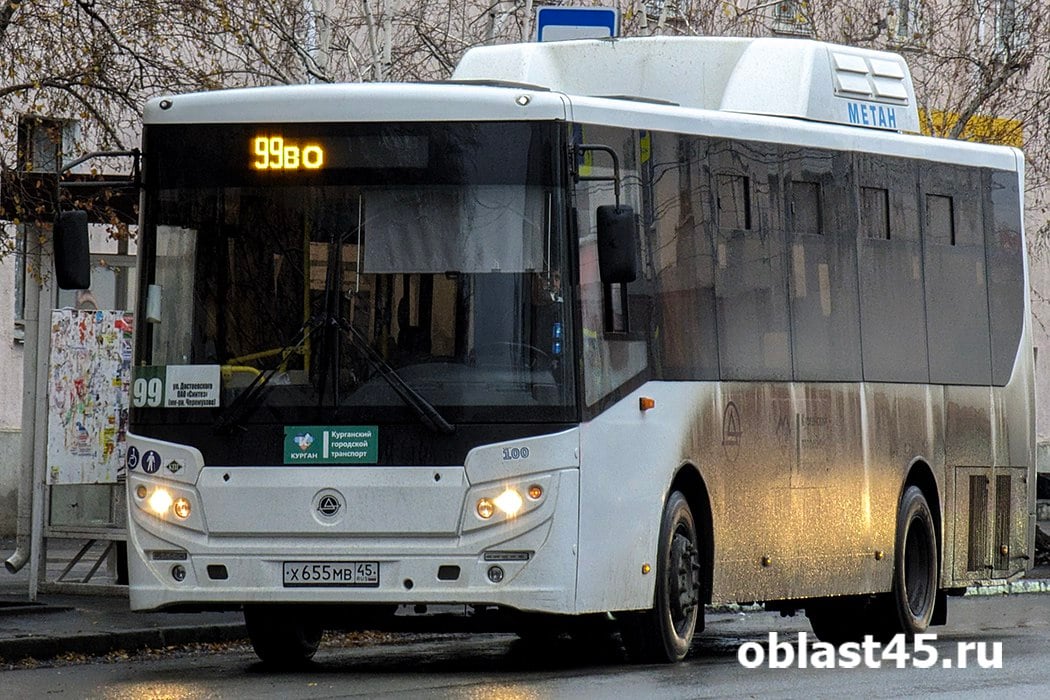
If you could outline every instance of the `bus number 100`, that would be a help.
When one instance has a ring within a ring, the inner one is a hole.
[[[301,169],[314,170],[320,169],[324,163],[324,149],[318,144],[308,144],[301,146],[295,143],[288,142],[281,136],[260,136],[254,138],[253,147],[256,158],[252,166],[257,170],[297,170]]]

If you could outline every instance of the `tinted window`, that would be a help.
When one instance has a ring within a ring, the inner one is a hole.
[[[989,224],[986,229],[986,245],[991,345],[993,356],[993,384],[1004,385],[1010,378],[1022,332],[1026,291],[1024,281],[1020,197],[1017,174],[1010,172],[992,172],[986,176],[986,189],[990,193],[988,218]]]
[[[656,325],[653,336],[653,352],[659,367],[659,376],[668,379],[718,379],[718,346],[716,330],[712,198],[707,169],[708,141],[700,137],[653,133],[646,177],[653,214],[650,219],[651,255],[655,281]]]
[[[623,285],[606,285],[600,278],[598,267],[596,210],[599,206],[615,204],[615,194],[613,162],[608,153],[596,151],[584,151],[577,165],[580,174],[593,179],[579,181],[574,190],[578,242],[580,306],[582,319],[582,347],[584,405],[599,410],[621,397],[648,367],[648,345],[647,338],[649,301],[645,278]],[[639,133],[631,130],[589,124],[575,126],[572,137],[576,143],[601,144],[612,148],[618,155],[620,167],[620,202],[639,213],[643,212],[641,180],[639,169]],[[645,267],[647,243],[642,239],[642,260]]]
[[[922,250],[919,234],[919,220],[917,198],[917,174],[914,164],[902,159],[860,153],[856,157],[857,179],[861,188],[886,192],[888,201],[890,241],[865,236],[859,239],[859,271],[864,380],[884,382],[925,382],[929,380],[925,316]]]
[[[924,193],[925,223],[924,271],[930,379],[934,383],[957,384],[988,384],[991,374],[984,240],[980,232],[983,225],[983,198],[982,176],[979,171],[950,165],[927,163],[920,166],[920,186]]]
[[[849,156],[815,149],[783,150],[782,160],[788,192],[786,197],[788,230],[786,236],[790,253],[790,311],[795,379],[801,381],[855,381],[861,379],[860,329],[857,272],[856,217]]]
[[[779,223],[773,224],[781,208],[772,209],[772,202],[781,195],[777,188],[780,174],[776,146],[770,144],[716,141],[711,144],[710,161],[721,208],[716,242],[715,282],[721,377],[730,380],[790,380],[792,367],[787,281],[788,269],[783,230]],[[727,195],[734,192],[732,201],[750,203],[748,221],[741,220],[739,207],[733,208],[735,229],[726,225]]]

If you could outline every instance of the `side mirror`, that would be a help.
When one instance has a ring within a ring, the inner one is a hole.
[[[54,259],[57,282],[60,289],[79,290],[88,289],[91,284],[87,212],[82,211],[60,211],[54,227]]]
[[[602,205],[597,208],[597,237],[599,270],[601,279],[605,284],[627,283],[637,280],[640,266],[638,247],[638,231],[634,212],[632,208],[627,206]]]

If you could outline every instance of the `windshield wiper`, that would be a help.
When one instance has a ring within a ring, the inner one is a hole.
[[[380,375],[403,401],[415,412],[422,423],[435,432],[448,435],[455,432],[455,426],[448,422],[431,403],[405,381],[389,363],[371,346],[366,338],[346,319],[339,314],[340,298],[338,290],[342,288],[340,255],[330,255],[326,272],[324,306],[321,313],[310,318],[298,331],[296,342],[287,344],[280,352],[281,363],[255,376],[250,384],[231,404],[215,423],[217,430],[230,428],[251,413],[260,404],[263,393],[273,376],[290,354],[297,352],[321,327],[326,329],[320,365],[319,404],[323,404],[329,373],[331,373],[333,386],[333,404],[338,410],[340,365],[337,339],[339,332],[343,333],[374,372]],[[342,238],[332,234],[329,239],[330,248],[342,245]]]
[[[283,358],[295,353],[323,326],[333,325],[343,332],[376,374],[382,377],[405,403],[415,412],[423,424],[434,431],[443,434],[455,433],[455,426],[442,416],[438,409],[409,384],[370,346],[365,338],[347,321],[334,318],[327,319],[314,317],[299,330],[297,343],[284,346],[279,354]],[[281,366],[277,365],[255,376],[252,381],[217,420],[214,427],[218,430],[224,430],[235,426],[260,404],[264,392],[273,376]]]
[[[277,365],[256,374],[245,390],[238,395],[224,412],[219,416],[214,425],[216,430],[225,430],[233,427],[249,416],[260,403],[264,392],[273,376],[283,367],[288,357],[300,351],[305,344],[323,324],[315,318],[311,318],[300,328],[296,336],[297,340],[289,343],[282,347],[278,354],[281,360]]]
[[[405,381],[397,372],[371,345],[368,341],[341,312],[342,267],[340,251],[345,238],[332,232],[329,237],[329,246],[335,253],[330,254],[326,274],[324,309],[322,313],[322,323],[328,328],[334,327],[343,333],[374,372],[379,374],[408,406],[415,412],[422,423],[435,432],[448,435],[455,432],[455,427],[445,419],[431,403]],[[330,354],[327,363],[321,361],[322,377],[320,389],[323,394],[330,364],[333,377],[333,404],[339,406],[339,367],[337,333],[332,333],[330,339],[327,334],[321,349]]]
[[[400,374],[370,345],[365,337],[346,319],[338,319],[338,324],[354,346],[374,371],[381,376],[407,405],[412,408],[422,422],[433,431],[447,435],[455,432],[455,426],[447,421],[441,414],[438,409],[402,378]]]

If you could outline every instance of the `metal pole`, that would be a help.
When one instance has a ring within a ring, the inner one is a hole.
[[[34,407],[35,414],[33,443],[32,479],[31,562],[29,599],[35,602],[41,579],[46,577],[46,552],[44,540],[48,488],[46,480],[47,464],[48,400],[48,372],[51,329],[51,313],[54,307],[54,291],[50,277],[45,277],[39,289],[40,298],[37,335],[35,396]]]
[[[35,433],[35,414],[39,311],[40,292],[38,285],[32,283],[32,276],[26,273],[24,313],[23,384],[21,432],[21,458],[17,500],[16,539],[16,550],[5,562],[5,567],[10,574],[18,573],[29,560],[31,548],[31,527],[34,441]],[[28,231],[25,236],[24,254],[26,258],[25,270],[39,273],[41,266],[39,235],[30,236]]]

